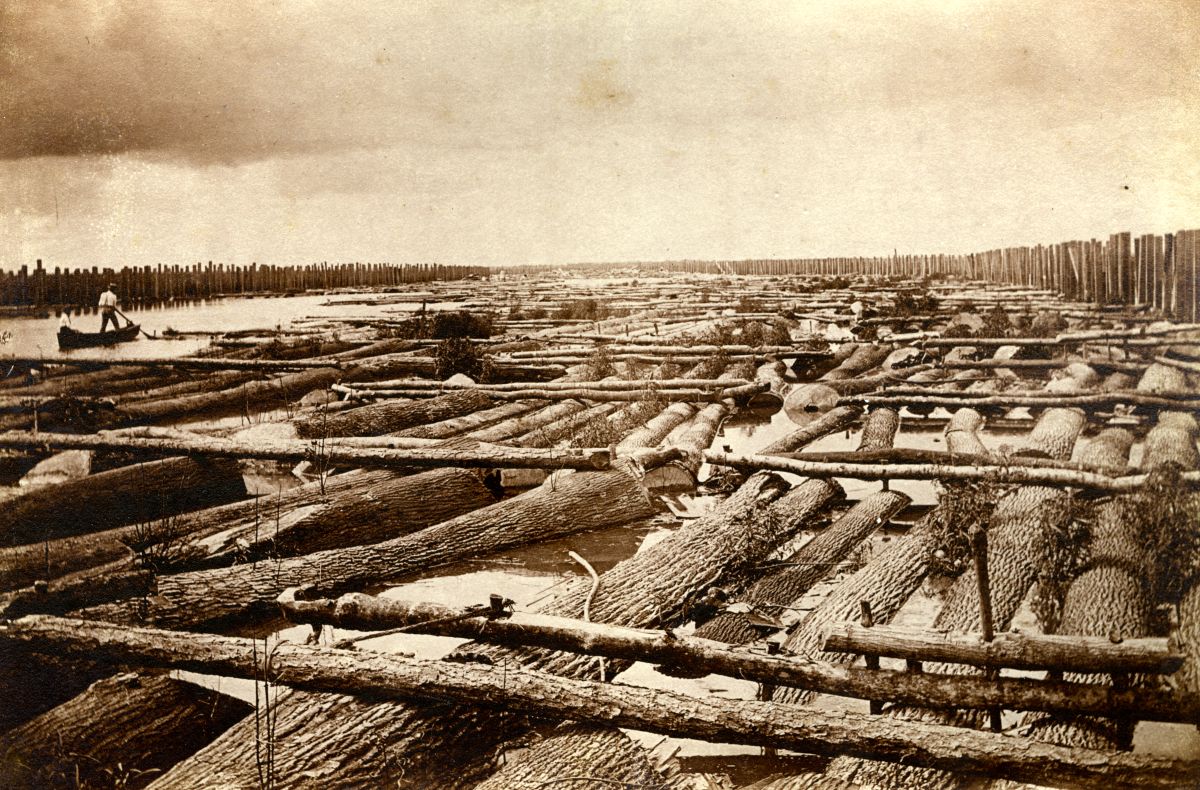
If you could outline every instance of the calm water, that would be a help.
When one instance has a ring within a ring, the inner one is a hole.
[[[59,351],[57,343],[58,316],[47,318],[0,318],[0,337],[9,332],[10,339],[0,347],[0,356],[14,356],[110,358],[141,358],[182,356],[194,353],[210,343],[207,337],[162,338],[167,329],[183,332],[225,332],[256,329],[270,330],[303,326],[305,318],[329,319],[346,316],[381,316],[400,317],[403,312],[420,308],[421,302],[388,302],[384,305],[366,305],[357,303],[367,296],[348,295],[320,295],[215,299],[171,306],[124,310],[125,315],[142,326],[143,331],[160,339],[150,339],[146,337],[114,347]],[[73,316],[73,326],[80,331],[99,331],[101,322],[99,314]],[[458,303],[432,303],[428,309],[451,309]],[[338,304],[353,300],[355,304]]]

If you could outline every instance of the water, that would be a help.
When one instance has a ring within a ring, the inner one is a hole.
[[[176,305],[166,305],[122,311],[148,334],[157,335],[158,339],[149,339],[143,335],[136,341],[113,346],[60,351],[57,343],[58,317],[40,318],[0,318],[0,338],[9,333],[9,340],[0,347],[0,356],[35,356],[49,359],[74,357],[116,359],[187,356],[209,345],[208,337],[163,338],[165,331],[221,333],[257,329],[269,331],[304,326],[306,318],[335,319],[349,315],[402,317],[403,313],[420,308],[421,302],[388,302],[384,305],[364,305],[359,303],[363,297],[316,295],[289,297],[261,297],[202,300]],[[73,326],[80,331],[99,331],[101,322],[99,314],[73,315]],[[426,305],[429,310],[453,309],[460,303],[446,302]]]

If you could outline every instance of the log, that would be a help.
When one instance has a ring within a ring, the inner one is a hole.
[[[597,402],[635,402],[651,399],[665,400],[675,402],[716,402],[727,399],[732,399],[742,402],[766,390],[767,382],[753,382],[739,386],[713,390],[705,389],[646,388],[634,390],[586,389],[582,388],[560,389],[527,388],[521,391],[469,390],[461,391],[480,394],[494,400],[583,400]],[[434,393],[424,390],[391,390],[357,389],[352,391],[356,397],[369,398],[428,398]],[[372,404],[379,407],[386,404]]]
[[[860,451],[831,451],[791,453],[777,453],[779,457],[805,462],[826,463],[932,464],[955,465],[1013,465],[1022,467],[1058,469],[1120,475],[1133,474],[1137,472],[1126,465],[1106,467],[1080,461],[1062,461],[1025,455],[1019,456],[987,451],[979,454],[907,448]],[[978,414],[972,410],[958,410],[953,417],[968,411]]]
[[[492,397],[476,390],[465,390],[431,398],[411,401],[389,401],[368,405],[331,415],[321,413],[294,421],[298,435],[303,438],[314,438],[338,436],[375,436],[400,431],[408,428],[458,417],[488,408],[493,405]]]
[[[832,370],[820,377],[819,381],[836,381],[854,378],[858,375],[878,366],[888,357],[891,352],[890,346],[869,344],[861,344],[856,347],[851,355]]]
[[[1126,498],[1118,498],[1102,503],[1097,507],[1089,537],[1087,564],[1066,590],[1058,629],[1059,633],[1122,639],[1151,636],[1155,602],[1144,576],[1154,568],[1155,557],[1147,544],[1147,528],[1138,522],[1135,502]],[[1107,720],[1078,716],[1040,716],[1026,717],[1025,725],[1030,736],[1043,741],[1065,745],[1110,749],[1127,749],[1131,747],[1136,719]],[[1127,458],[1134,439],[1127,431],[1110,429],[1103,432],[1090,444],[1084,458],[1090,461],[1101,460],[1107,453],[1117,460]],[[1153,449],[1143,457],[1143,466],[1148,469],[1161,465],[1163,459]],[[1075,675],[1066,679],[1104,683],[1113,682],[1109,676]],[[1148,436],[1147,447],[1153,446]]]
[[[447,467],[404,477],[388,471],[353,471],[286,490],[279,494],[182,515],[171,524],[172,530],[157,534],[136,526],[0,550],[0,590],[32,585],[39,579],[52,579],[48,586],[0,599],[0,612],[10,616],[29,611],[61,612],[135,594],[111,583],[118,575],[143,567],[132,545],[151,557],[158,571],[194,569],[267,556],[286,556],[359,543],[379,542],[406,531],[416,531],[494,502],[494,498],[475,472]]]
[[[161,454],[179,452],[211,458],[251,458],[288,462],[313,461],[326,467],[337,465],[377,468],[409,468],[447,465],[490,468],[501,466],[558,469],[605,469],[611,464],[607,449],[587,448],[556,450],[529,449],[467,441],[426,446],[408,447],[365,446],[355,443],[342,444],[335,438],[319,442],[285,441],[270,443],[215,439],[194,434],[168,437],[140,437],[109,434],[99,435],[82,435],[50,433],[5,432],[0,435],[0,447],[52,447],[58,449],[99,449]]]
[[[769,746],[819,754],[839,754],[888,759],[937,769],[997,773],[1019,780],[1061,786],[1090,782],[1133,787],[1174,787],[1200,772],[1197,762],[1130,754],[1073,749],[1011,739],[1007,736],[843,712],[829,714],[771,703],[690,697],[676,693],[564,678],[523,668],[408,659],[385,654],[281,643],[272,652],[272,668],[293,687],[327,691],[351,691],[380,698],[420,699],[438,703],[450,701],[527,713],[545,718],[574,720],[717,741]],[[227,676],[254,677],[261,671],[252,639],[135,628],[121,629],[83,621],[31,616],[0,627],[4,640],[20,640],[46,653],[100,656],[109,661],[173,667]],[[158,783],[161,789],[176,786],[180,776],[179,765]]]
[[[1147,482],[1147,474],[1115,476],[1054,466],[1033,466],[913,464],[828,463],[796,460],[785,456],[739,455],[709,450],[704,452],[704,459],[712,464],[745,469],[771,470],[813,477],[843,477],[868,480],[909,479],[951,480],[972,480],[1074,488],[1121,493],[1138,491]],[[1181,479],[1189,485],[1200,484],[1200,475],[1188,472]]]
[[[503,404],[462,416],[414,427],[396,432],[396,436],[401,437],[438,439],[457,435],[497,425],[505,421],[516,418],[542,408],[545,404],[539,401],[527,402],[518,401]]]
[[[834,408],[812,421],[805,424],[768,445],[759,452],[763,455],[773,455],[796,451],[825,436],[850,427],[862,414],[860,409],[846,406]]]
[[[506,762],[495,774],[476,786],[476,790],[541,790],[549,786],[584,787],[597,785],[655,790],[668,790],[668,785],[647,759],[645,752],[618,729],[578,723],[567,723],[557,728],[531,747],[516,760]],[[568,761],[573,771],[568,775],[563,775],[561,765]]]
[[[1103,715],[1131,715],[1140,719],[1173,722],[1200,722],[1200,694],[1181,695],[1165,690],[1115,690],[1112,686],[1042,681],[1025,678],[989,679],[844,666],[797,656],[764,654],[695,635],[687,638],[670,631],[622,627],[536,613],[515,612],[486,605],[459,607],[395,600],[354,593],[336,599],[298,600],[290,589],[279,598],[280,609],[289,622],[332,626],[359,631],[386,631],[402,627],[407,632],[466,638],[513,648],[532,647],[621,660],[686,667],[699,675],[713,674],[855,698],[912,703],[945,708],[967,707],[984,709],[999,704],[1011,709],[1086,712]]]
[[[644,390],[652,384],[654,388],[665,390],[696,389],[711,391],[748,385],[756,382],[746,379],[682,378],[653,380],[608,378],[596,381],[574,380],[551,381],[539,385],[534,389],[551,391],[574,390],[578,389],[619,392]],[[419,379],[406,379],[374,382],[371,386],[371,391],[413,391],[422,390],[444,395],[446,391],[475,390],[486,392],[499,392],[520,393],[531,389],[531,385],[524,383],[485,384],[428,381]],[[334,389],[348,393],[360,390],[336,384]]]
[[[1187,376],[1184,370],[1177,366],[1165,364],[1156,360],[1143,373],[1137,384],[1136,389],[1137,393],[1147,393],[1163,395],[1194,395],[1194,387],[1190,386]]]
[[[123,404],[118,408],[118,415],[113,421],[117,424],[148,424],[202,412],[213,412],[241,408],[255,408],[288,405],[313,389],[324,389],[340,379],[344,373],[335,367],[327,365],[319,368],[281,375],[270,379],[248,381],[239,387],[213,392],[205,392],[171,399]]]
[[[784,362],[777,360],[760,365],[756,372],[756,380],[767,384],[767,389],[751,397],[747,404],[749,408],[778,410],[783,404],[786,393],[790,385],[785,382],[784,377],[786,366]]]
[[[781,569],[754,582],[739,599],[770,618],[778,617],[782,607],[801,597],[818,581],[823,578],[855,547],[892,516],[910,503],[910,498],[903,494],[885,491],[874,494],[861,501],[790,557]],[[697,637],[735,645],[749,643],[759,638],[760,633],[743,613],[724,611],[701,625],[696,632]]]
[[[247,491],[237,464],[229,461],[174,457],[114,469],[55,485],[37,488],[5,502],[6,522],[1,539],[4,546],[14,546],[137,524],[156,524],[187,511],[244,498]]]
[[[114,786],[137,788],[146,786],[155,776],[195,752],[252,711],[251,706],[234,698],[165,676],[126,674],[98,681],[79,696],[47,712],[0,737],[0,784],[7,787]]]
[[[935,661],[982,667],[1045,670],[1096,674],[1141,673],[1172,674],[1183,664],[1184,656],[1171,650],[1165,638],[1131,638],[1113,642],[1109,637],[1044,634],[997,633],[991,642],[982,641],[977,633],[961,633],[876,625],[868,628],[849,622],[829,626],[825,642],[825,650],[910,659],[924,662]]]
[[[655,514],[656,508],[633,472],[621,464],[607,471],[556,475],[534,490],[405,536],[374,544],[317,552],[264,564],[238,566],[158,577],[156,595],[150,599],[100,606],[84,610],[89,616],[120,622],[151,622],[172,627],[194,627],[261,613],[285,588],[312,584],[321,590],[336,591],[392,579],[475,556],[583,530],[619,525]]]
[[[51,364],[80,367],[131,367],[147,370],[167,368],[202,370],[246,370],[259,372],[272,371],[291,371],[336,366],[337,360],[322,359],[318,360],[239,359],[226,357],[151,357],[131,359],[95,357],[72,357],[54,358]],[[16,364],[45,364],[46,360],[37,358],[5,357],[1,364],[7,365]]]
[[[994,395],[984,392],[966,392],[929,394],[899,394],[896,389],[837,398],[836,405],[865,406],[905,406],[910,404],[949,407],[971,406],[975,407],[992,406],[1006,409],[1020,407],[1075,407],[1095,409],[1110,408],[1121,405],[1196,411],[1200,411],[1200,397],[1193,394],[1153,395],[1135,392],[1110,392],[1045,394],[1010,392]]]

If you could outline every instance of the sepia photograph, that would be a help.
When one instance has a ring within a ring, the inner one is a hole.
[[[1200,788],[1200,3],[1195,0],[262,0],[0,0],[0,789],[167,790],[978,790]]]

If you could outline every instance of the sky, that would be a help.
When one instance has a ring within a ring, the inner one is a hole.
[[[417,1],[3,0],[0,4],[0,266],[114,266],[215,260],[231,264],[364,261],[502,264],[967,252],[1005,246],[1200,228],[1200,3],[1194,0],[816,1],[769,2],[550,0]]]

